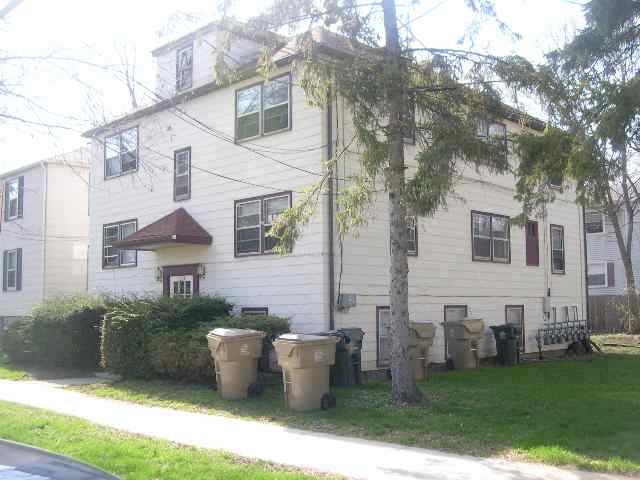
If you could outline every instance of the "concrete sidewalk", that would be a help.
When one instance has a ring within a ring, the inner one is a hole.
[[[126,402],[98,398],[63,389],[64,382],[55,383],[0,380],[0,400],[47,409],[55,412],[85,419],[94,423],[134,433],[167,440],[186,445],[225,451],[247,457],[365,480],[460,480],[471,479],[516,480],[585,480],[627,478],[607,475],[566,470],[540,465],[494,459],[487,459],[443,453],[438,451],[406,447],[390,444],[304,431],[270,424],[133,404]]]

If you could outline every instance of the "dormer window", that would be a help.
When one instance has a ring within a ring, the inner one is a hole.
[[[193,44],[177,49],[176,78],[176,90],[180,91],[188,89],[192,87],[193,75]]]

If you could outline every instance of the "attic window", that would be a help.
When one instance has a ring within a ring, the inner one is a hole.
[[[507,132],[506,125],[500,122],[491,121],[487,119],[480,119],[477,123],[477,135],[489,143],[503,148],[505,159],[507,154]]]
[[[176,75],[176,90],[180,91],[188,89],[192,87],[193,71],[193,45],[189,45],[177,50]]]

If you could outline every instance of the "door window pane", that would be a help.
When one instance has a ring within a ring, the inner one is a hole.
[[[391,320],[390,309],[387,307],[379,307],[377,310],[378,346],[378,356],[377,361],[378,367],[384,367],[389,366],[391,355]]]

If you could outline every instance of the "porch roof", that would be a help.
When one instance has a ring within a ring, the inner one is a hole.
[[[155,250],[162,248],[173,246],[188,245],[210,245],[212,242],[212,237],[184,208],[180,208],[148,225],[140,229],[123,239],[112,243],[118,248],[134,250]]]

